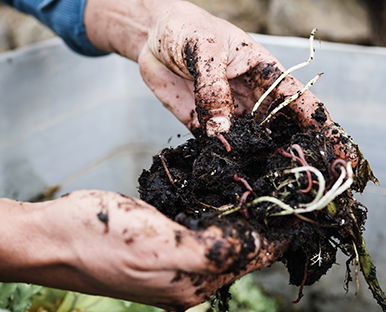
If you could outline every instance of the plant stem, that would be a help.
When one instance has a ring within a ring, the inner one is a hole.
[[[294,94],[285,101],[282,103],[271,112],[260,124],[260,126],[264,124],[266,122],[274,115],[283,108],[299,97],[313,85],[314,85],[323,73],[319,73],[321,74],[318,74],[312,79],[300,90],[296,93]]]
[[[311,32],[310,39],[309,37],[310,45],[310,54],[308,59],[304,62],[294,66],[289,69],[282,74],[281,75],[260,98],[256,104],[254,106],[251,114],[253,115],[257,110],[261,104],[264,100],[272,91],[288,74],[307,65],[313,60],[314,54],[313,42],[315,33],[317,30],[315,27]]]

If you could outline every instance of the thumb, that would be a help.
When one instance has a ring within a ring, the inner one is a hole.
[[[199,39],[190,39],[186,44],[184,50],[186,66],[194,79],[195,97],[199,122],[206,132],[208,136],[214,136],[221,132],[227,132],[231,124],[231,119],[234,113],[234,105],[230,86],[227,77],[227,68],[228,58],[225,49],[216,44],[216,37],[207,37],[199,41]]]
[[[257,256],[260,250],[261,244],[261,236],[256,232],[251,230],[247,230],[243,233],[237,233],[236,229],[226,233],[216,226],[212,225],[202,232],[190,231],[192,230],[179,231],[179,246],[175,249],[174,259],[178,261],[174,265],[183,271],[205,274],[222,273],[232,268],[238,270],[240,266],[244,266]],[[182,257],[183,261],[178,260],[180,254]]]
[[[191,131],[199,127],[197,116],[195,109],[193,87],[193,82],[179,76],[173,72],[157,59],[146,45],[141,52],[138,59],[139,66],[141,75],[144,81],[147,85],[168,110],[169,110]]]

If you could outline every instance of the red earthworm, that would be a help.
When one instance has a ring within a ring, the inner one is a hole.
[[[307,167],[308,165],[308,163],[306,162],[303,150],[300,145],[296,144],[294,144],[290,146],[291,148],[295,149],[298,153],[300,159],[304,162]]]
[[[337,179],[340,175],[335,169],[335,167],[339,164],[340,164],[346,168],[347,164],[348,163],[344,160],[339,158],[333,161],[331,165],[330,170],[332,176]]]
[[[275,154],[280,154],[283,156],[290,158],[294,158],[303,166],[308,166],[308,164],[305,159],[304,156],[304,154],[300,146],[296,144],[292,145],[291,145],[299,154],[299,156],[293,155],[287,152],[283,149],[282,148],[278,148],[275,152]],[[308,180],[308,185],[306,189],[300,191],[304,193],[308,193],[311,190],[312,186],[312,177],[311,172],[307,170],[306,172]]]
[[[290,301],[295,304],[299,302],[304,295],[303,294],[303,288],[305,284],[307,277],[307,272],[309,261],[309,257],[307,254],[306,264],[305,262],[304,276],[299,289],[298,298],[294,301]]]
[[[229,152],[231,151],[231,146],[227,140],[225,139],[223,135],[219,133],[218,135],[217,133],[217,138],[222,142],[225,147],[228,153]]]
[[[248,214],[248,210],[246,207],[245,209],[241,209],[239,210],[243,217],[248,220],[250,217],[249,212]]]
[[[236,173],[233,178],[234,178],[234,180],[238,182],[242,182],[248,191],[249,191],[253,193],[253,189],[252,188],[246,180],[242,178],[238,177],[237,173]]]
[[[238,177],[238,175],[236,173],[233,178],[234,178],[235,181],[243,183],[247,190],[248,191],[244,192],[240,199],[239,204],[240,207],[242,207],[242,204],[246,202],[248,196],[252,193],[254,194],[252,187],[249,184],[245,179]],[[247,219],[249,219],[250,218],[247,207],[243,209],[240,209],[240,213]]]
[[[251,193],[251,191],[247,190],[249,191],[244,192],[240,199],[239,203],[239,207],[243,207],[241,206],[246,202],[247,198]],[[250,218],[247,207],[239,210],[242,215],[247,219],[249,219]]]
[[[340,174],[336,171],[335,167],[340,164],[341,165],[345,168],[347,167],[347,162],[344,160],[340,158],[338,158],[333,161],[330,167],[331,178],[326,188],[326,189],[330,189],[331,187],[336,181],[339,178]],[[346,172],[346,176],[347,178],[347,174]]]
[[[305,158],[305,156],[303,150],[300,145],[296,144],[291,145],[291,147],[292,148],[293,148],[298,152],[299,158],[303,161],[302,165],[305,166],[309,166]],[[306,171],[309,183],[308,182],[308,187],[304,190],[300,190],[304,193],[308,193],[311,190],[313,182],[312,179],[311,173],[310,171]]]

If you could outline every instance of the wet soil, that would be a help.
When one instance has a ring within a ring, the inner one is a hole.
[[[166,148],[153,158],[153,164],[149,170],[144,170],[139,179],[141,198],[158,209],[168,217],[192,230],[202,230],[215,223],[226,232],[236,229],[240,238],[247,229],[254,228],[270,242],[286,239],[291,241],[290,247],[280,258],[290,272],[290,283],[296,285],[311,285],[321,277],[335,262],[336,253],[339,248],[349,256],[353,252],[346,246],[351,246],[352,240],[345,229],[350,226],[349,208],[354,212],[360,229],[366,220],[366,209],[354,199],[350,190],[346,191],[333,200],[334,210],[324,209],[300,215],[269,216],[283,209],[270,202],[252,203],[254,199],[263,196],[272,196],[295,208],[301,203],[308,203],[313,200],[318,189],[318,184],[314,182],[310,191],[304,192],[309,183],[306,172],[295,174],[284,173],[284,170],[302,166],[294,157],[285,157],[283,151],[295,156],[299,156],[295,146],[299,145],[304,153],[306,162],[317,169],[323,174],[328,189],[336,179],[331,172],[331,165],[335,159],[333,143],[322,133],[311,129],[305,133],[286,115],[280,113],[273,117],[269,123],[262,128],[249,115],[235,120],[228,134],[222,134],[231,147],[217,138],[211,138],[198,132],[184,144],[173,148]],[[225,205],[242,208],[226,215],[219,208]],[[317,178],[312,172],[312,180],[317,182]],[[339,164],[334,169],[339,172]]]

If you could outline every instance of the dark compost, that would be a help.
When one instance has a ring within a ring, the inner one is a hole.
[[[376,300],[385,309],[384,295],[375,277],[375,269],[368,254],[362,237],[367,209],[354,198],[351,190],[363,190],[363,177],[355,170],[351,187],[343,191],[322,207],[309,212],[296,213],[297,209],[311,205],[317,196],[325,196],[347,181],[350,163],[335,158],[333,143],[321,132],[310,129],[304,133],[294,122],[283,113],[279,113],[261,128],[250,115],[235,120],[229,132],[216,137],[211,137],[198,133],[184,144],[173,148],[166,148],[153,158],[153,164],[149,170],[144,170],[139,179],[140,186],[139,190],[141,198],[158,209],[168,217],[193,230],[202,230],[214,224],[226,231],[231,228],[241,232],[252,227],[269,241],[284,239],[291,240],[290,247],[279,258],[286,266],[290,275],[290,283],[300,286],[299,299],[302,295],[301,290],[304,285],[311,285],[320,279],[336,261],[336,255],[338,248],[348,256],[348,261],[355,259],[360,266]],[[301,166],[312,166],[322,174],[325,184],[321,184],[320,178],[313,172],[305,170],[295,173],[287,171]],[[268,196],[275,198],[295,211],[285,215],[280,215],[285,209],[274,202],[262,200]],[[352,279],[349,271],[346,284]],[[323,194],[317,191],[323,187]],[[321,117],[315,113],[314,119]]]

